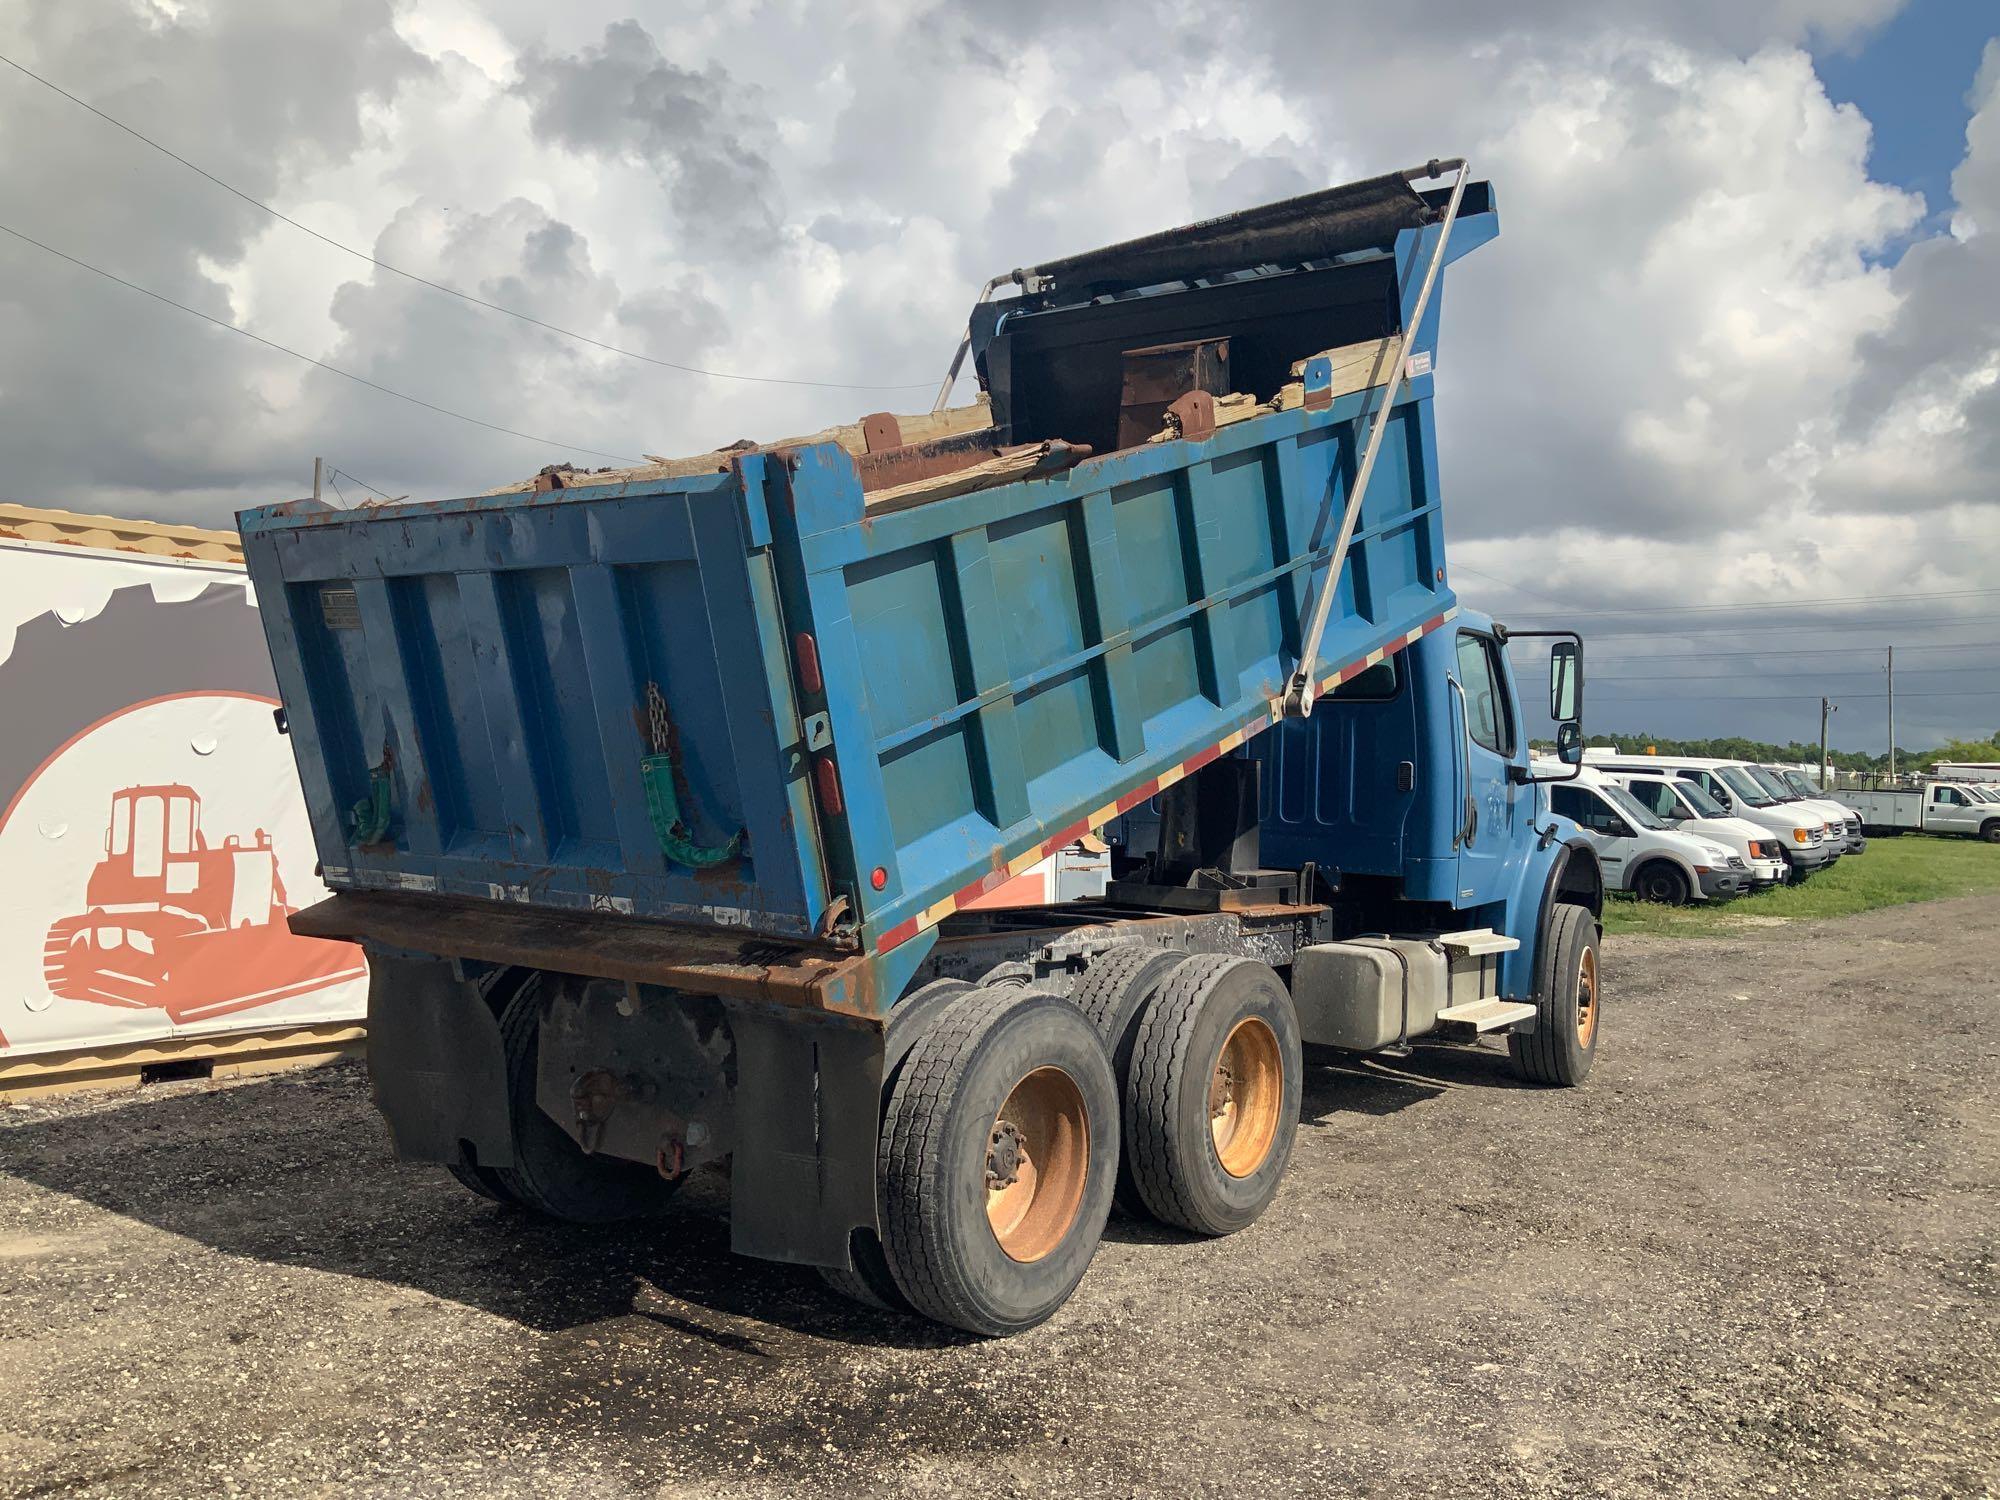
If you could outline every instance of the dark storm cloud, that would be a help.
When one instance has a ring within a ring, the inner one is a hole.
[[[81,475],[99,488],[170,496],[272,476],[276,459],[260,431],[269,411],[256,382],[277,360],[218,330],[11,241],[0,248],[0,340],[8,354],[0,379],[0,450],[10,455],[5,493],[30,503],[58,494]],[[361,143],[363,112],[430,66],[396,36],[387,0],[336,0],[281,17],[260,0],[223,0],[175,20],[152,8],[64,0],[32,4],[0,33],[37,71],[169,146],[176,143],[252,195],[273,196],[295,177],[343,162]],[[231,265],[271,223],[268,217],[11,70],[0,70],[0,106],[8,122],[8,148],[0,154],[0,201],[13,228],[225,321],[234,317],[229,292],[203,265]],[[149,507],[155,514],[181,515],[188,502],[170,497]]]
[[[767,109],[717,64],[695,71],[668,60],[642,24],[628,19],[607,26],[601,44],[563,55],[532,47],[521,56],[517,92],[530,102],[536,136],[581,154],[642,160],[661,176],[678,219],[679,237],[690,245],[768,248],[778,237],[781,215],[777,178],[767,154],[770,134]]]

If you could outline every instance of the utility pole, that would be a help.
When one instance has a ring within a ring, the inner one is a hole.
[[[1828,697],[1822,696],[1821,703],[1819,787],[1823,791],[1828,790],[1828,721],[1831,713],[1837,712],[1837,706],[1831,705]]]
[[[1887,697],[1888,719],[1888,775],[1892,784],[1896,775],[1896,743],[1894,705],[1893,647],[1888,646],[1887,651]]]

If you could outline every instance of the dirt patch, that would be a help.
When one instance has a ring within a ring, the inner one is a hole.
[[[605,1234],[540,1225],[463,1193],[440,1170],[393,1163],[358,1067],[0,1112],[0,1494],[362,1493],[575,1495],[1355,1495],[1964,1494],[1989,1491],[2000,1468],[1996,1239],[2000,1239],[1999,922],[1978,898],[1713,940],[1620,936],[1606,948],[1606,1029],[1596,1074],[1577,1092],[1516,1087],[1497,1052],[1424,1051],[1406,1062],[1315,1067],[1291,1180],[1267,1218],[1238,1237],[1206,1243],[1120,1220],[1071,1307],[1025,1338],[992,1344],[848,1306],[802,1271],[731,1258],[719,1193],[691,1192],[669,1221]]]

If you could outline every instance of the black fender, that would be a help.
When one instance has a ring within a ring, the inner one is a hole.
[[[1579,905],[1588,909],[1601,928],[1605,891],[1602,867],[1594,848],[1580,833],[1564,841],[1546,879],[1538,917],[1536,934],[1537,950],[1534,972],[1538,974],[1555,908],[1564,904]]]

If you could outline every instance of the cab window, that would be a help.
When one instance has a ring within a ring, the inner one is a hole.
[[[1939,788],[1938,800],[1942,803],[1957,806],[1967,805],[1966,799],[1954,788]]]
[[[1514,730],[1507,703],[1501,688],[1502,678],[1495,659],[1495,646],[1489,638],[1463,632],[1456,638],[1459,681],[1464,693],[1468,727],[1472,739],[1486,749],[1504,757],[1511,757],[1514,752]]]

